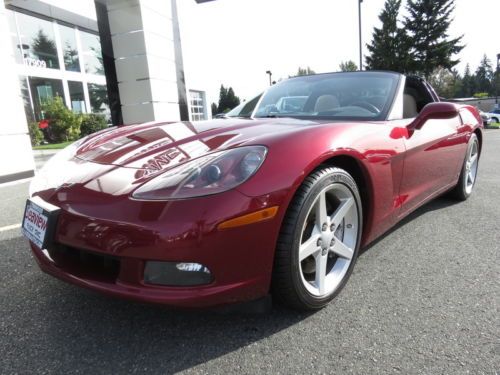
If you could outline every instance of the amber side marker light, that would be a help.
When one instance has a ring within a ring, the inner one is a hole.
[[[225,221],[218,225],[218,229],[227,229],[241,226],[259,222],[271,219],[275,216],[278,210],[279,206],[274,206],[238,217]]]

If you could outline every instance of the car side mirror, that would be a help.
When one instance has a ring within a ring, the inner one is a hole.
[[[434,102],[426,105],[412,123],[408,126],[409,130],[417,130],[422,128],[422,127],[428,120],[451,119],[457,116],[459,113],[457,106],[455,104],[447,102]]]

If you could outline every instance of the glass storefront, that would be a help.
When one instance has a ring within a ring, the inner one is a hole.
[[[100,41],[98,36],[90,33],[82,32],[81,35],[82,48],[82,52],[84,57],[85,65],[85,69],[86,73],[91,74],[104,74],[103,68],[101,46]]]
[[[27,121],[30,122],[35,121],[35,115],[34,117],[33,107],[31,103],[31,98],[27,77],[23,76],[19,76],[20,87],[21,91],[21,95],[23,102],[25,112]]]
[[[80,65],[77,45],[76,38],[75,30],[76,29],[64,26],[59,26],[63,52],[63,56],[65,68],[68,71],[80,72]]]
[[[21,51],[25,64],[31,66],[54,69],[59,69],[59,64],[54,30],[53,23],[42,19],[26,15],[18,12],[16,15],[19,34],[19,42],[17,46]]]
[[[88,83],[88,88],[91,108],[93,113],[101,113],[105,114],[109,112],[109,107],[106,86],[102,85]]]
[[[63,85],[62,80],[49,79],[45,78],[32,77],[28,77],[29,85],[30,90],[32,98],[33,106],[35,114],[35,120],[38,121],[44,119],[44,114],[42,108],[43,103],[48,101],[55,97],[60,97],[64,99]]]
[[[87,113],[86,108],[84,94],[83,83],[76,81],[68,81],[69,95],[70,93],[71,108],[74,112],[79,113]]]
[[[97,34],[75,27],[61,24],[56,21],[37,17],[12,10],[7,10],[7,16],[11,40],[19,75],[21,91],[24,102],[27,121],[39,121],[44,118],[42,104],[47,101],[59,96],[69,108],[78,113],[86,113],[91,112],[104,114],[108,120],[110,116],[100,41]]]

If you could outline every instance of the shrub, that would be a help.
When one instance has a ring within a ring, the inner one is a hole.
[[[486,92],[478,92],[480,93],[476,93],[472,96],[475,98],[481,99],[482,98],[488,98],[489,96],[490,95]]]
[[[82,117],[82,121],[80,127],[80,136],[82,137],[96,132],[106,128],[107,124],[105,117],[103,115],[90,113],[92,114],[84,114]]]
[[[39,129],[39,124],[36,122],[29,122],[28,124],[28,128],[32,146],[36,146],[40,145],[44,138],[43,132]]]
[[[42,111],[44,112],[44,116],[49,122],[49,126],[48,133],[50,137],[50,141],[56,143],[74,140],[78,139],[80,134],[80,125],[83,118],[79,115],[74,113],[65,106],[61,97],[56,97],[42,104]]]

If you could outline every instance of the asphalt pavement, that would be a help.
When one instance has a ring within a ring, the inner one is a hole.
[[[0,374],[122,374],[131,373],[164,374],[179,372],[189,374],[258,374],[319,374],[500,374],[500,130],[485,131],[484,147],[477,184],[473,196],[462,204],[442,197],[421,208],[362,253],[351,278],[344,290],[326,309],[310,314],[293,312],[277,306],[265,314],[175,311],[159,307],[113,299],[66,284],[42,273],[38,268],[19,229],[6,227],[20,222],[28,187],[27,183],[0,187],[0,341]]]

